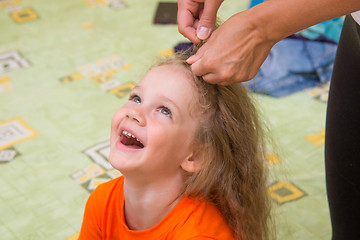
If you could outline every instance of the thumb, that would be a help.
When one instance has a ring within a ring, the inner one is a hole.
[[[200,13],[199,22],[197,29],[197,37],[202,40],[206,40],[210,35],[212,31],[216,21],[216,17],[218,9],[223,1],[219,1],[217,0],[215,1],[210,1],[212,2],[206,1],[204,3],[204,7]]]

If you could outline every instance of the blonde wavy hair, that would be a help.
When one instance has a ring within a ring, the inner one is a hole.
[[[175,64],[184,66],[192,75],[199,94],[198,104],[193,104],[203,117],[200,126],[195,135],[194,144],[198,152],[205,160],[200,171],[189,174],[184,189],[184,196],[206,199],[216,205],[230,228],[238,240],[262,240],[271,239],[270,226],[272,222],[271,213],[271,206],[266,185],[267,179],[267,171],[264,154],[265,146],[265,136],[257,110],[252,100],[244,86],[240,84],[235,84],[227,86],[214,85],[206,82],[201,78],[192,73],[190,66],[186,62],[187,55],[183,53],[163,60],[159,65]]]

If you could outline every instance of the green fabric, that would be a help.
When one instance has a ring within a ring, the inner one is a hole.
[[[128,0],[124,2],[126,6],[117,8],[106,3],[112,1],[68,0],[34,0],[30,1],[6,0],[0,2],[0,149],[0,159],[13,158],[0,162],[0,239],[67,239],[79,232],[85,204],[93,185],[117,176],[106,164],[111,117],[126,100],[128,91],[142,76],[161,53],[187,40],[178,33],[177,25],[153,25],[153,20],[158,0]],[[275,176],[273,186],[278,183],[293,184],[298,189],[299,199],[281,203],[274,202],[277,212],[278,239],[329,239],[331,230],[325,190],[323,144],[315,145],[307,140],[306,136],[315,134],[323,130],[326,104],[312,98],[304,91],[286,98],[277,99],[256,95],[264,116],[268,122],[277,146],[276,153],[282,161],[269,167]],[[225,20],[234,13],[248,7],[248,1],[226,0],[218,13]],[[284,196],[292,191],[276,187],[275,193]],[[15,139],[9,140],[6,131],[11,131]],[[93,73],[85,70],[91,64]]]

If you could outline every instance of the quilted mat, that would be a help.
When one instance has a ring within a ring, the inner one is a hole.
[[[2,240],[25,239],[76,239],[80,230],[85,203],[91,191],[101,183],[117,177],[120,173],[112,169],[108,161],[110,122],[113,114],[127,100],[128,94],[158,56],[172,54],[174,46],[187,40],[178,33],[176,24],[153,24],[158,1],[150,0],[0,0],[0,235]],[[260,95],[255,95],[263,115],[269,125],[276,144],[276,149],[268,148],[267,160],[274,177],[269,184],[269,193],[276,209],[278,239],[311,239],[315,240],[330,239],[331,232],[324,177],[324,128],[326,103],[312,96],[321,96],[326,90],[318,88],[308,91],[303,91],[284,98],[276,99]],[[249,2],[245,0],[226,0],[219,11],[221,18],[226,19],[236,12],[247,9]]]

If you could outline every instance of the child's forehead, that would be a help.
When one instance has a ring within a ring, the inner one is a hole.
[[[154,70],[156,70],[155,69],[159,71],[168,71],[176,73],[183,73],[183,74],[191,76],[191,72],[190,72],[189,68],[185,67],[185,65],[175,62],[171,62],[173,63],[164,63],[154,67],[149,71]]]
[[[135,88],[136,91],[145,92],[145,91],[150,92],[157,94],[157,98],[165,97],[181,104],[185,104],[188,111],[193,112],[198,107],[199,99],[199,91],[196,83],[194,77],[189,69],[182,65],[177,63],[172,63],[170,64],[165,64],[154,67],[148,71],[144,77]]]
[[[195,89],[195,85],[193,76],[190,70],[183,65],[176,63],[169,64],[165,64],[153,67],[146,74],[139,83],[140,84],[144,85],[149,82],[150,83],[155,83],[163,85],[163,84],[175,87],[179,84],[183,85],[184,84],[190,84],[193,89]]]

